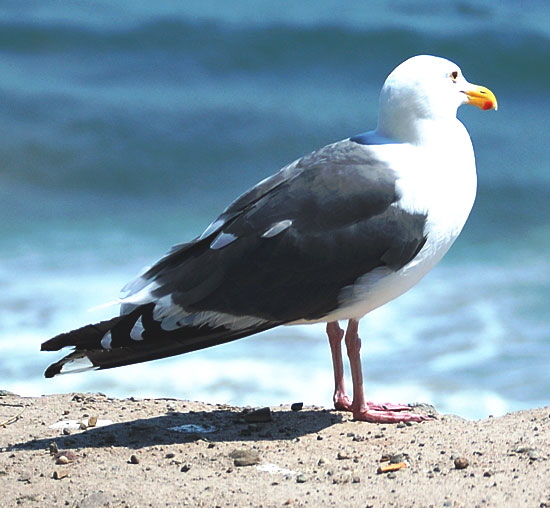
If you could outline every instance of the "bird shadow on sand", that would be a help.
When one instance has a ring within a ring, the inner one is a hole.
[[[214,411],[170,412],[163,415],[144,418],[74,431],[70,434],[36,439],[10,445],[8,450],[30,450],[47,449],[54,443],[61,449],[123,447],[136,450],[154,445],[169,445],[204,440],[212,442],[290,440],[309,434],[314,434],[343,421],[343,414],[325,409],[307,409],[300,411],[272,411],[270,421],[251,423],[247,421],[242,413],[223,409]]]

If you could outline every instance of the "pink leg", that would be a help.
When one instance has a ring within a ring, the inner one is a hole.
[[[332,356],[335,386],[333,400],[335,409],[345,411],[352,411],[352,402],[346,392],[345,385],[341,343],[344,337],[344,332],[339,326],[338,322],[328,322],[326,329]],[[380,404],[376,404],[372,402],[366,402],[367,407],[372,410],[383,411],[389,410],[392,411],[406,410],[410,409],[408,405],[386,403]]]
[[[335,387],[333,398],[334,406],[336,410],[351,411],[352,409],[352,402],[346,393],[344,378],[343,362],[342,357],[341,343],[344,336],[344,332],[339,326],[338,321],[327,323],[326,331],[328,336],[332,357],[334,375]]]
[[[358,335],[358,321],[351,319],[348,324],[345,337],[347,352],[349,358],[352,377],[353,389],[353,397],[352,408],[354,419],[364,421],[375,423],[388,423],[409,422],[413,421],[417,422],[430,419],[431,418],[402,411],[410,408],[405,405],[400,405],[384,404],[380,405],[365,401],[363,383],[362,369],[360,356],[361,340]]]

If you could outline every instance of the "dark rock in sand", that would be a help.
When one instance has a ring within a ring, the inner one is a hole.
[[[306,475],[302,474],[298,474],[300,475],[297,475],[296,480],[297,483],[305,483],[307,482],[307,478]]]
[[[239,467],[255,465],[260,463],[260,457],[258,452],[254,450],[240,449],[236,449],[229,454],[230,458],[234,459],[234,465]]]
[[[250,412],[244,415],[244,420],[248,423],[264,423],[272,421],[272,416],[271,411],[269,407],[263,407],[265,408],[258,409]]]
[[[60,470],[58,471],[54,471],[53,476],[52,474],[53,479],[60,480],[69,476],[69,472],[66,470]]]
[[[466,458],[462,457],[457,457],[454,461],[455,468],[461,470],[459,469],[464,469],[468,467],[469,466],[469,462]]]

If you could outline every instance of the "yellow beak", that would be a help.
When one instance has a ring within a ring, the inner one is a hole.
[[[478,107],[484,110],[488,110],[492,109],[497,110],[498,106],[497,100],[493,92],[487,88],[482,86],[476,85],[471,85],[471,87],[463,91],[468,98],[467,104],[473,105]]]

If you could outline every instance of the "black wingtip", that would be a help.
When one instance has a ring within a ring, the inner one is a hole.
[[[61,369],[62,366],[56,363],[51,365],[45,370],[44,375],[45,378],[51,378],[60,373]]]
[[[101,338],[116,324],[124,318],[124,316],[118,316],[109,320],[87,325],[72,331],[60,334],[48,340],[41,344],[41,351],[58,351],[65,347],[74,347],[78,349],[94,349],[100,347]]]
[[[68,355],[60,360],[48,366],[44,373],[44,377],[47,378],[51,378],[57,375],[58,374],[60,374],[63,367],[68,360],[71,355]]]

